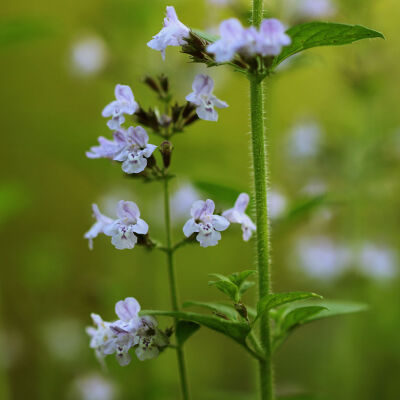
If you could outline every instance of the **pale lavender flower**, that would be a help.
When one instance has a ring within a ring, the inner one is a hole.
[[[93,211],[93,215],[96,220],[95,224],[91,227],[89,231],[85,233],[84,237],[89,240],[89,247],[92,251],[93,247],[93,239],[97,237],[100,233],[104,233],[104,228],[113,223],[112,219],[100,213],[100,211],[97,205],[98,204],[93,204],[92,207]]]
[[[116,389],[114,385],[108,380],[97,374],[88,374],[90,375],[83,376],[77,379],[74,383],[73,390],[74,398],[80,400],[111,400],[115,399],[116,395]]]
[[[194,233],[198,233],[196,237],[197,241],[199,242],[201,247],[215,246],[221,238],[220,231],[223,231],[227,229],[229,225],[229,221],[225,217],[217,215],[213,215],[215,209],[215,205],[213,201],[209,199],[205,201],[199,200],[192,205],[191,212],[191,217],[185,224],[183,228],[183,232],[186,237],[190,237]]]
[[[165,53],[166,47],[171,46],[180,46],[186,43],[184,39],[188,37],[190,32],[189,28],[179,21],[175,10],[173,6],[167,6],[166,11],[166,16],[164,19],[164,23],[163,27],[159,33],[153,37],[153,39],[147,43],[148,47],[161,52],[163,59],[165,59]]]
[[[285,28],[283,24],[277,19],[272,18],[270,19],[264,19],[260,26],[258,39],[256,47],[257,47],[257,52],[263,56],[275,56],[280,54],[283,46],[287,46],[291,43],[291,39],[285,32]]]
[[[113,132],[113,140],[110,140],[103,137],[98,137],[99,146],[94,146],[90,148],[90,151],[86,152],[86,156],[91,159],[102,158],[114,159],[114,157],[122,151],[126,145],[125,133],[121,130]]]
[[[285,196],[276,190],[272,189],[268,191],[267,196],[268,214],[271,219],[276,219],[280,217],[285,211],[287,207],[287,200]]]
[[[291,44],[291,38],[286,34],[284,25],[278,19],[263,19],[259,30],[252,26],[246,29],[241,24],[239,20],[233,18],[222,22],[220,25],[220,34],[221,38],[207,47],[208,51],[215,55],[215,60],[219,63],[228,62],[232,60],[236,52],[248,58],[257,54],[264,56],[276,56],[282,51],[282,47]]]
[[[396,276],[396,267],[395,269],[396,262],[394,253],[391,249],[377,245],[373,243],[365,243],[362,247],[359,253],[358,260],[360,271],[367,276],[377,279],[390,279]]]
[[[194,79],[192,86],[193,92],[186,96],[186,100],[196,105],[196,112],[199,118],[204,120],[211,121],[218,121],[218,114],[214,107],[220,108],[224,108],[229,107],[227,103],[218,99],[214,94],[213,96],[214,81],[210,76],[202,74],[198,74]]]
[[[235,53],[240,49],[245,46],[247,42],[246,38],[246,34],[245,30],[239,20],[232,18],[222,22],[219,27],[220,33],[221,38],[207,47],[207,51],[215,55],[216,62],[220,63],[227,62],[231,61],[234,57]]]
[[[348,248],[342,245],[336,243],[329,238],[325,237],[310,237],[308,238],[303,238],[298,242],[297,249],[300,265],[307,274],[314,278],[328,281],[339,277],[349,266],[351,259],[351,254]]]
[[[125,122],[124,114],[133,115],[137,110],[139,106],[135,100],[130,86],[117,84],[115,88],[115,94],[116,100],[112,102],[105,107],[102,112],[102,117],[112,117],[112,119],[107,122],[108,127],[112,130],[116,130],[120,128],[121,124]]]
[[[290,134],[290,139],[288,150],[291,157],[298,158],[309,158],[317,156],[320,150],[321,143],[322,139],[322,133],[320,125],[316,122],[312,121],[304,121],[294,126]]]
[[[85,76],[93,75],[102,70],[105,65],[108,58],[108,54],[106,46],[104,42],[100,37],[92,36],[82,38],[74,44],[71,50],[71,59],[73,71],[78,75]]]
[[[157,146],[148,143],[149,138],[145,129],[140,126],[134,127],[130,126],[127,131],[119,131],[120,135],[118,139],[121,144],[121,150],[114,155],[113,160],[123,162],[122,169],[124,172],[129,174],[142,172],[147,167],[147,158],[149,158],[157,147]]]
[[[241,224],[243,235],[243,240],[248,241],[251,237],[256,228],[255,224],[253,222],[250,218],[245,212],[249,202],[249,195],[246,193],[241,193],[238,197],[233,208],[227,210],[223,212],[222,216],[226,218],[229,222]]]
[[[332,15],[336,12],[336,8],[334,4],[333,4],[331,0],[295,0],[297,1],[295,9],[295,13],[304,18],[306,17],[312,19],[324,17],[328,17]]]
[[[133,249],[137,241],[137,236],[134,234],[147,234],[148,230],[148,226],[146,222],[140,218],[140,212],[138,207],[134,202],[121,200],[118,204],[117,209],[117,213],[118,219],[109,224],[103,228],[103,233],[112,238],[112,244],[118,249]]]

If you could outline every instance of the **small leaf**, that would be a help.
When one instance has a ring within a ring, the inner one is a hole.
[[[198,36],[204,40],[208,41],[208,42],[212,43],[218,40],[219,38],[219,36],[199,30],[195,29],[191,29],[191,30],[194,34]]]
[[[303,292],[299,291],[297,292],[289,292],[270,294],[265,296],[258,302],[257,307],[257,315],[256,319],[258,319],[262,314],[268,310],[281,306],[285,304],[301,300],[312,298],[317,298],[322,299],[322,296],[314,293],[308,292]]]
[[[200,325],[197,323],[190,321],[185,321],[181,320],[183,321],[178,321],[176,329],[176,336],[179,344],[182,344],[199,329],[200,329]]]
[[[366,304],[354,302],[342,301],[327,301],[318,301],[314,304],[325,307],[326,309],[317,314],[313,315],[308,318],[306,322],[309,322],[330,317],[349,314],[361,312],[368,310],[368,306]]]
[[[326,307],[320,306],[307,306],[305,307],[299,307],[294,309],[285,315],[283,320],[280,325],[280,329],[283,333],[293,329],[299,325],[308,322],[319,313],[323,311],[323,310],[327,310]]]
[[[183,304],[184,309],[185,308],[190,307],[200,307],[205,308],[214,312],[218,314],[226,316],[228,319],[233,320],[237,320],[237,313],[235,309],[231,306],[224,304],[213,302],[188,301]]]
[[[239,288],[239,296],[241,297],[248,289],[252,288],[255,284],[255,282],[249,281],[244,281]]]
[[[286,32],[292,39],[292,43],[283,49],[280,55],[275,58],[272,67],[276,67],[284,60],[290,56],[310,48],[322,46],[335,46],[347,44],[366,38],[384,38],[383,34],[374,30],[358,25],[351,25],[326,22],[310,22],[297,25],[291,28]]]
[[[229,296],[233,301],[237,301],[238,295],[238,287],[231,282],[229,281],[210,281],[207,283],[211,286],[214,286],[222,292]]]
[[[139,315],[145,315],[166,316],[181,319],[179,320],[191,321],[221,333],[231,338],[243,346],[247,348],[245,340],[250,331],[250,328],[248,324],[244,322],[233,321],[229,321],[213,316],[212,316],[190,312],[176,311],[142,310]]]
[[[240,287],[241,284],[250,276],[256,273],[258,271],[254,270],[244,270],[246,271],[231,273],[228,277],[233,283]]]

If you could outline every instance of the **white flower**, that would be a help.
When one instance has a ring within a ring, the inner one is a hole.
[[[94,216],[96,220],[95,224],[91,227],[89,231],[85,233],[84,237],[89,240],[89,247],[92,251],[93,247],[93,239],[97,237],[99,233],[104,233],[104,228],[113,222],[114,221],[110,218],[100,213],[99,209],[96,203],[92,205],[93,212],[93,216]]]
[[[166,47],[171,46],[180,46],[186,43],[184,39],[188,37],[190,32],[189,28],[179,21],[175,10],[173,6],[167,6],[166,11],[166,16],[164,19],[164,25],[162,29],[158,34],[154,36],[152,40],[147,43],[148,47],[161,52],[163,59],[165,59],[165,53]]]
[[[252,234],[256,229],[255,225],[250,218],[245,212],[249,202],[249,196],[245,193],[241,193],[238,197],[233,208],[227,210],[223,212],[222,216],[226,218],[229,222],[241,224],[241,226],[243,233],[243,240],[247,241],[251,238]]]
[[[114,384],[104,378],[100,375],[96,374],[91,374],[78,378],[74,383],[74,394],[76,393],[76,397],[74,396],[74,399],[83,400],[111,400],[115,399],[116,391]]]
[[[290,134],[289,151],[290,156],[297,158],[309,158],[314,157],[318,154],[320,150],[321,140],[322,134],[320,126],[315,122],[310,121],[298,124],[293,128]]]
[[[214,107],[221,108],[225,108],[229,105],[223,101],[219,100],[212,92],[214,87],[214,82],[212,78],[206,75],[198,74],[194,79],[192,86],[193,92],[186,96],[186,100],[196,105],[196,112],[199,118],[204,120],[213,121],[218,121],[218,114]]]
[[[73,44],[71,51],[71,58],[73,70],[78,74],[84,76],[92,75],[98,73],[104,66],[108,58],[106,45],[101,38],[94,36],[89,36],[81,39]]]
[[[134,127],[130,126],[127,131],[119,131],[121,134],[121,139],[119,139],[125,143],[119,153],[115,154],[113,160],[123,162],[122,169],[124,172],[129,174],[142,172],[147,167],[147,158],[149,158],[157,147],[157,146],[148,143],[149,138],[145,129],[140,126]]]
[[[121,125],[125,122],[124,114],[133,115],[137,110],[139,106],[135,100],[130,86],[117,84],[115,88],[115,94],[116,100],[112,102],[105,107],[102,112],[102,117],[112,117],[112,119],[107,122],[108,127],[113,130],[119,129]]]
[[[205,201],[199,200],[192,205],[191,212],[192,218],[186,222],[183,228],[183,232],[186,237],[190,237],[194,233],[199,233],[196,237],[197,241],[199,242],[201,247],[215,246],[221,238],[220,231],[223,231],[227,229],[229,225],[229,221],[223,216],[213,215],[215,208],[215,203],[209,199]]]
[[[287,206],[287,202],[286,197],[279,192],[275,190],[269,190],[267,194],[268,214],[268,216],[272,219],[276,219],[280,217],[284,212],[285,211]]]
[[[300,266],[311,276],[318,279],[327,280],[331,280],[340,276],[345,270],[348,267],[351,260],[351,254],[349,249],[332,241],[330,238],[324,237],[312,237],[308,238],[304,238],[299,241],[297,247],[297,252],[300,262]]]
[[[396,267],[395,269],[396,262],[394,253],[391,249],[379,246],[373,243],[365,243],[361,249],[358,256],[358,262],[360,270],[363,273],[367,276],[378,279],[389,279],[396,276]]]
[[[141,234],[147,234],[148,230],[148,226],[146,222],[140,218],[140,212],[138,206],[133,202],[120,200],[118,204],[117,209],[117,213],[118,219],[114,221],[103,229],[103,232],[108,236],[112,236],[112,244],[118,249],[133,249],[137,241],[137,237],[134,233]]]
[[[90,344],[90,348],[95,349],[97,357],[104,357],[115,352],[116,346],[117,336],[111,328],[111,323],[104,321],[99,315],[92,313],[91,316],[94,324],[97,328],[91,327],[86,328],[87,334],[91,337]]]

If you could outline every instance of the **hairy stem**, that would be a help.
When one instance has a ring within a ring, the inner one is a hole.
[[[249,76],[250,84],[251,129],[254,178],[255,200],[256,205],[257,245],[257,259],[259,282],[259,299],[270,293],[269,239],[269,231],[267,201],[267,181],[268,177],[267,166],[267,156],[264,133],[264,105],[262,79],[256,74]],[[268,313],[264,313],[260,320],[260,337],[261,345],[265,355],[265,360],[259,360],[260,398],[263,400],[274,400],[273,373],[271,344],[270,325],[269,317]],[[254,26],[258,27],[261,22],[263,14],[263,0],[253,0],[252,21]]]
[[[166,239],[166,250],[168,271],[170,286],[172,308],[175,312],[179,310],[178,291],[176,282],[173,256],[170,211],[169,186],[169,177],[164,177],[164,209],[165,217]],[[189,400],[189,390],[185,363],[185,359],[183,347],[177,337],[177,343],[176,350],[182,395],[183,400]],[[175,333],[177,326],[179,320],[175,319]]]

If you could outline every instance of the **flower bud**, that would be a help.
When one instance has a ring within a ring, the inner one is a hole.
[[[173,144],[169,141],[165,141],[161,143],[160,147],[160,151],[162,155],[164,167],[167,168],[170,166],[171,156],[173,149]]]
[[[153,78],[149,76],[145,76],[143,79],[143,81],[148,87],[154,91],[159,94],[161,94],[161,89],[159,85],[154,78]]]
[[[241,302],[234,304],[234,306],[236,310],[239,314],[240,315],[247,320],[248,318],[248,314],[246,306]]]

